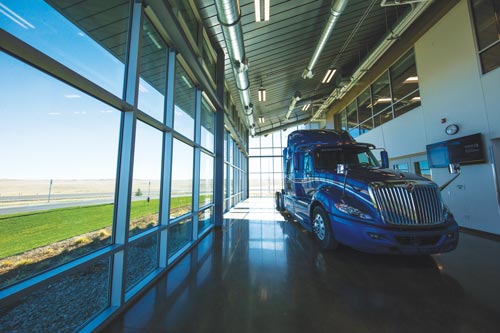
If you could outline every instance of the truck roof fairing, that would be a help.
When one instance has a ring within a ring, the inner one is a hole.
[[[305,151],[312,150],[318,147],[330,147],[349,146],[353,147],[376,148],[373,144],[367,143],[358,143],[347,131],[329,130],[298,130],[291,133],[288,137],[288,142],[287,149],[290,154],[296,151]]]

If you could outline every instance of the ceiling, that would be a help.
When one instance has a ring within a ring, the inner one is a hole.
[[[402,6],[380,7],[380,0],[350,0],[334,29],[313,71],[315,75],[312,79],[302,79],[302,73],[308,64],[330,15],[331,0],[308,1],[292,0],[271,0],[270,22],[255,22],[254,0],[240,0],[241,20],[246,55],[249,60],[248,72],[250,83],[251,100],[254,105],[254,116],[257,134],[270,131],[274,128],[283,127],[290,123],[306,122],[333,90],[350,76],[361,62],[378,43],[390,32],[392,27],[412,8],[407,5]],[[225,41],[217,16],[214,0],[195,0],[204,24],[213,40],[219,42],[222,48],[226,51]],[[233,99],[241,110],[241,105],[229,60],[226,53],[225,71]],[[323,76],[331,65],[339,70],[330,84],[321,84]],[[285,118],[289,106],[296,91],[300,92],[302,98],[296,105],[289,119]],[[258,91],[261,84],[266,89],[267,97],[265,102],[258,102]],[[302,107],[308,103],[312,104],[308,111],[302,111]],[[265,120],[264,124],[259,124],[258,118],[263,116]]]
[[[249,60],[250,99],[254,105],[254,116],[257,134],[293,123],[305,123],[335,88],[350,78],[355,69],[371,51],[412,8],[408,5],[380,7],[381,0],[349,0],[313,71],[316,75],[311,79],[302,79],[302,73],[308,64],[330,15],[332,0],[271,0],[271,14],[269,22],[255,22],[254,0],[240,0],[241,20],[246,55]],[[103,2],[99,0],[47,0],[53,6],[120,59],[124,60],[129,9],[129,0],[111,0]],[[223,34],[217,16],[214,0],[191,0],[197,6],[204,25],[214,42],[218,42],[226,52],[225,71],[227,82],[238,109],[243,111],[227,53]],[[154,86],[160,85],[164,81],[165,69],[149,71],[147,69],[154,68],[163,55],[164,44],[159,50],[147,37],[142,41],[151,45],[142,45],[150,50],[144,53],[140,63],[143,68],[141,75],[145,80]],[[330,84],[321,84],[323,77],[329,67],[334,67],[339,70]],[[285,118],[293,96],[298,90],[303,98],[296,104],[289,119]],[[264,102],[258,102],[258,91],[261,84],[266,90],[268,99]],[[302,111],[302,107],[308,103],[312,105],[307,112]],[[261,125],[257,119],[262,116],[266,120]],[[154,33],[155,29],[146,29]]]

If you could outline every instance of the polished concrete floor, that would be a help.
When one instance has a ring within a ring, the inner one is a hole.
[[[303,230],[297,223],[286,221],[272,209],[272,201],[253,200],[241,204],[228,215],[227,228],[208,235],[163,278],[141,298],[106,328],[102,332],[184,332],[437,332],[500,332],[500,243],[462,233],[459,247],[454,252],[426,257],[407,257],[364,254],[343,246],[333,252],[322,251],[315,244],[311,235]]]

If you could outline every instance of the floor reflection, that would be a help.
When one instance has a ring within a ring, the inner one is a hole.
[[[497,258],[500,253],[500,244],[468,235],[463,235],[458,249],[451,253],[438,256],[408,257],[364,254],[343,246],[333,253],[319,250],[311,236],[296,223],[284,220],[240,220],[227,215],[226,226],[223,230],[211,233],[190,253],[185,257],[153,288],[102,332],[372,332],[497,332],[500,324],[499,288],[500,268]],[[275,212],[268,211],[261,216],[269,216]],[[261,201],[259,209],[266,210]],[[247,201],[246,208],[254,204]]]

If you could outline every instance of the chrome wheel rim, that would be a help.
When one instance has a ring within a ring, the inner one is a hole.
[[[316,214],[315,218],[313,222],[313,230],[319,240],[324,240],[325,236],[325,226],[324,221],[321,215],[322,214]]]

